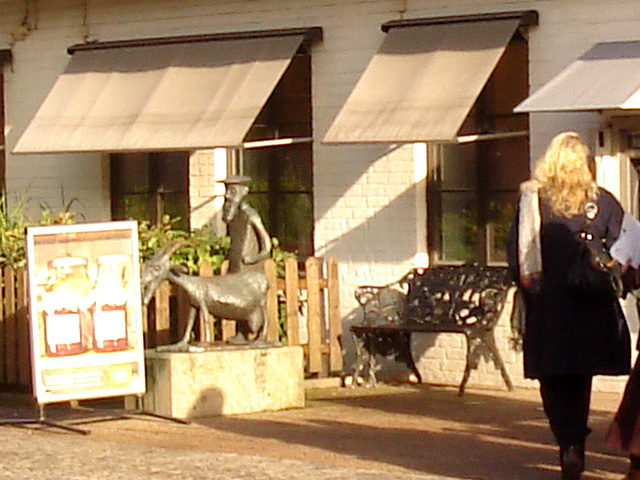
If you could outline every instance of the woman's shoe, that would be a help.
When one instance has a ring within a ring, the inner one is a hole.
[[[561,448],[560,454],[562,474],[562,480],[580,480],[581,473],[584,469],[584,449],[579,445],[571,445]]]

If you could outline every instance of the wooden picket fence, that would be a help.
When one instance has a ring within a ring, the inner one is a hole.
[[[0,306],[0,388],[8,391],[29,392],[31,387],[30,331],[27,274],[25,268],[14,269],[10,267],[3,267],[0,291],[2,298]]]
[[[284,276],[277,276],[275,263],[270,259],[265,265],[270,287],[267,296],[268,321],[266,335],[267,341],[291,345],[302,345],[305,355],[305,372],[308,377],[327,377],[341,374],[343,367],[339,297],[338,261],[332,257],[325,261],[315,257],[306,259],[304,273],[298,271],[298,262],[294,259],[288,259],[285,263]],[[31,390],[30,331],[27,274],[24,268],[14,269],[6,266],[2,271],[0,314],[0,390],[6,391],[27,392]],[[188,299],[182,290],[164,281],[148,308],[143,309],[143,321],[145,348],[151,348],[176,342],[182,335],[189,309]],[[216,319],[216,340],[223,341],[235,334],[235,321]],[[204,265],[199,275],[211,275],[211,269]],[[195,333],[199,334],[203,327],[196,324]]]

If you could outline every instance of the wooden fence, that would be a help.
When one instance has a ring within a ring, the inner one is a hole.
[[[333,257],[325,261],[311,256],[306,260],[304,274],[298,271],[298,265],[295,259],[287,259],[284,274],[278,275],[275,263],[270,259],[265,266],[270,286],[267,296],[267,308],[268,316],[266,336],[268,341],[291,345],[302,345],[305,353],[305,372],[308,377],[326,377],[338,374],[342,372],[341,325],[339,305],[339,289],[338,262]],[[2,271],[0,314],[0,390],[22,392],[31,391],[30,331],[27,276],[24,267],[16,270],[6,266]],[[143,309],[143,321],[145,348],[151,348],[176,342],[182,335],[189,309],[188,299],[181,289],[163,281],[148,309]],[[223,341],[235,334],[235,321],[219,320],[216,325],[216,340]],[[206,266],[201,269],[200,275],[210,275],[210,269]],[[202,329],[202,325],[195,325],[196,336]]]

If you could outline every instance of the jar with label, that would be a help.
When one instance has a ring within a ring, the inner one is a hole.
[[[95,351],[104,352],[124,350],[128,348],[126,287],[127,283],[127,266],[130,261],[130,256],[122,254],[110,254],[99,257],[97,261],[98,269],[95,287],[93,294],[95,302],[93,306],[93,347]]]
[[[61,356],[79,354],[87,351],[90,347],[86,333],[91,328],[87,323],[91,321],[88,312],[90,301],[91,282],[88,275],[86,258],[67,256],[53,259],[49,264],[49,281],[42,299],[46,355],[51,356]]]

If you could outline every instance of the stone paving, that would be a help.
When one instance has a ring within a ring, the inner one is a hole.
[[[438,476],[397,474],[307,463],[284,459],[277,459],[234,454],[188,451],[165,448],[153,448],[100,442],[84,436],[64,436],[43,432],[12,428],[2,432],[3,445],[0,460],[0,478],[7,480],[13,479],[30,480],[58,479],[65,480],[128,480],[143,479],[166,480],[233,480],[238,479],[261,480],[433,480],[446,478]]]
[[[463,479],[486,480],[560,480],[556,447],[551,439],[536,391],[522,389],[513,392],[470,389],[464,397],[458,397],[454,387],[404,386],[383,386],[373,389],[331,389],[308,392],[307,408],[284,411],[198,419],[186,425],[146,416],[134,416],[122,419],[70,415],[68,410],[52,408],[46,419],[88,430],[88,436],[41,424],[1,425],[0,479],[69,480],[83,479],[232,480],[448,480]],[[625,456],[603,445],[604,434],[619,400],[619,395],[594,393],[591,423],[593,431],[588,443],[587,469],[582,480],[619,480],[626,467]],[[0,421],[28,418],[33,406],[0,397]]]

